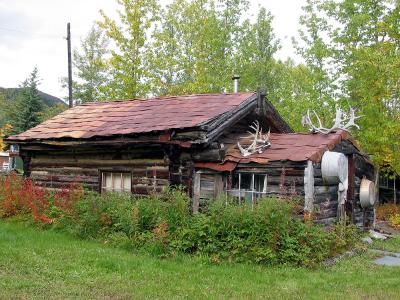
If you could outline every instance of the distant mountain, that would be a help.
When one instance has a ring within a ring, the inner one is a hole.
[[[66,107],[67,107],[67,104],[61,99],[46,93],[39,91],[39,95],[43,103],[48,107],[52,107],[58,104],[60,104]],[[21,92],[22,88],[4,88],[0,87],[0,96],[3,95],[6,101],[10,101],[11,102],[15,100]]]

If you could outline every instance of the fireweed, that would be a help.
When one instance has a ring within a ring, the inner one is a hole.
[[[49,224],[53,223],[53,218],[50,216],[51,210],[55,208],[66,214],[71,214],[74,208],[75,204],[81,197],[83,190],[81,185],[74,183],[65,187],[65,188],[52,191],[47,190],[35,185],[30,178],[19,177],[13,173],[6,177],[0,177],[0,217],[10,217],[23,214],[31,215],[34,221]]]

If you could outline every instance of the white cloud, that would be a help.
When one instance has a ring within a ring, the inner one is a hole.
[[[72,42],[74,47],[78,46],[80,40],[87,32],[95,21],[100,19],[99,10],[102,9],[109,15],[115,18],[118,5],[115,0],[34,0],[0,0],[0,87],[16,87],[29,75],[35,65],[39,68],[39,74],[42,79],[41,90],[56,96],[62,97],[66,95],[66,91],[61,90],[59,79],[67,74],[67,52],[65,36],[66,36],[66,23],[71,22]],[[250,0],[252,6],[249,14],[255,14],[258,9],[258,5],[263,5],[275,15],[274,28],[283,45],[278,57],[284,59],[290,56],[294,56],[290,38],[297,34],[298,18],[305,0]],[[163,0],[164,4],[171,0]]]

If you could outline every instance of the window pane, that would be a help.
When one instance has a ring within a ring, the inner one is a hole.
[[[239,173],[234,173],[232,177],[232,188],[235,189],[239,189]]]
[[[266,175],[256,174],[255,175],[255,183],[254,188],[256,192],[265,192],[265,186],[264,188],[265,183],[265,179]]]
[[[121,190],[122,184],[121,186],[122,182],[122,179],[121,181],[122,174],[120,173],[113,173],[113,190],[117,192],[121,192],[122,188]]]
[[[252,174],[246,173],[241,173],[241,178],[240,189],[245,190],[251,190],[252,176]]]
[[[123,183],[123,190],[126,192],[131,192],[131,174],[127,173],[125,173],[123,179],[124,180]]]
[[[129,173],[114,173],[104,172],[102,175],[102,189],[103,191],[112,192],[131,192],[131,174]]]
[[[105,183],[103,185],[107,191],[111,191],[112,189],[112,174],[110,173],[105,173],[104,176]]]

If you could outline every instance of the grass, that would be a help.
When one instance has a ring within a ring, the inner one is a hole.
[[[400,268],[377,266],[372,261],[373,255],[366,253],[344,259],[333,267],[322,267],[315,269],[280,267],[269,267],[241,264],[210,265],[203,260],[187,257],[163,259],[132,253],[95,242],[80,240],[67,235],[50,231],[41,231],[19,224],[0,221],[0,299],[177,299],[314,299],[400,299]],[[400,238],[392,244],[400,252]]]
[[[400,236],[396,236],[398,237],[387,240],[375,240],[373,243],[372,248],[382,250],[394,252],[400,252]]]

